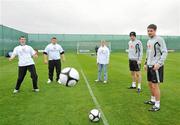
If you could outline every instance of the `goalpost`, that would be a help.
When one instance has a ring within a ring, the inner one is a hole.
[[[77,42],[77,54],[95,54],[96,52],[96,48],[98,47],[99,49],[100,45],[100,42]],[[111,42],[106,42],[107,44],[107,46],[110,50],[111,52]]]

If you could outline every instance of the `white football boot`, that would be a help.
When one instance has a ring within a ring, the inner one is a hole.
[[[49,84],[52,82],[49,78],[47,82]]]
[[[39,92],[41,90],[37,89],[33,89],[34,92]]]
[[[13,92],[15,94],[19,92],[19,90],[14,89]]]
[[[95,79],[95,82],[99,82],[101,81],[97,79],[96,81]]]
[[[107,81],[102,82],[105,83],[107,83]]]
[[[60,84],[62,84],[60,80],[60,78],[57,82]]]

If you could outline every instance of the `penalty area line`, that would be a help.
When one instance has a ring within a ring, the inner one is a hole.
[[[104,124],[105,125],[109,125],[109,124],[102,110],[100,105],[97,100],[94,94],[88,81],[87,78],[84,73],[82,69],[81,68],[81,73],[87,86],[87,87],[92,98],[94,103],[100,112],[101,114],[102,120]]]

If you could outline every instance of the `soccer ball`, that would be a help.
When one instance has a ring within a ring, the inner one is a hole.
[[[73,68],[69,67],[67,67],[63,69],[60,74],[60,80],[61,84],[65,85],[66,86],[71,86],[69,87],[76,85],[76,84],[79,80],[79,74],[77,70]]]
[[[93,122],[98,122],[100,119],[100,114],[99,110],[95,109],[92,109],[89,114],[89,119]]]

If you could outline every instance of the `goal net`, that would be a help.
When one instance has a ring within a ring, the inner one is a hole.
[[[77,54],[95,54],[97,49],[99,48],[101,43],[99,42],[77,42]],[[110,50],[111,52],[111,42],[106,42],[107,44],[107,46]]]

